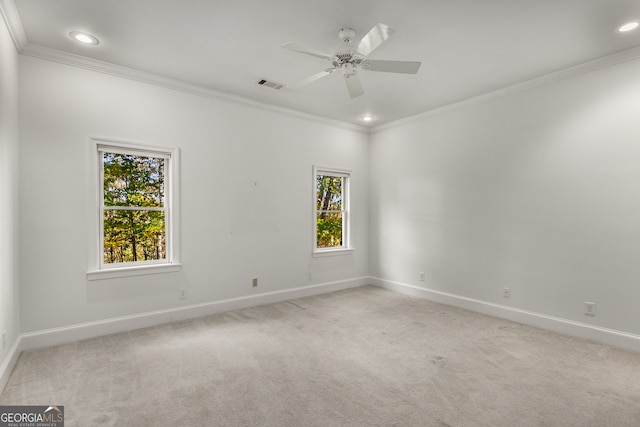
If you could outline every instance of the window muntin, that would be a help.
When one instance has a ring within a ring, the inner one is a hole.
[[[349,183],[350,171],[315,167],[314,172],[315,196],[314,201],[315,217],[314,252],[322,252],[349,249]]]

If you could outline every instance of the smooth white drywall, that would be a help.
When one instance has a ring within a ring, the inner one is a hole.
[[[19,322],[18,253],[18,133],[18,54],[2,17],[0,15],[0,332],[6,331],[4,348],[0,347],[0,366],[3,364],[16,340],[20,331]]]
[[[371,136],[370,179],[371,273],[375,277],[472,299],[640,335],[640,261],[640,70],[640,61],[633,61],[491,100],[425,116],[414,121],[377,130]],[[584,316],[584,301],[597,303],[596,317]],[[511,288],[511,299],[503,298],[503,287]],[[425,272],[425,281],[419,281],[419,272]]]
[[[20,107],[21,317],[23,333],[117,317],[361,277],[368,275],[368,134],[224,100],[198,96],[31,57],[20,56]],[[105,280],[88,281],[86,277],[89,246],[88,225],[93,218],[87,193],[94,177],[88,176],[87,147],[90,136],[108,137],[181,149],[181,248],[183,268],[181,272]],[[353,242],[357,250],[348,255],[319,258],[312,257],[313,164],[352,169]],[[188,298],[179,300],[179,288],[188,288]],[[253,276],[260,280],[257,289],[250,286]],[[296,96],[283,91],[282,96]]]

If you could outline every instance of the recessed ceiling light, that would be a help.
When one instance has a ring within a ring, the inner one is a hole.
[[[374,120],[375,118],[375,117],[370,115],[366,115],[361,117],[361,120],[365,122],[370,122]]]
[[[640,26],[640,21],[636,20],[634,21],[630,21],[617,27],[617,31],[621,33],[624,33],[632,31],[636,29]]]
[[[90,34],[82,32],[77,31],[69,32],[69,36],[76,41],[87,45],[95,45],[99,44],[99,40],[94,36]]]

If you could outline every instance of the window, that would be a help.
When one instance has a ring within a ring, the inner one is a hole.
[[[97,237],[94,242],[96,255],[89,272],[90,278],[113,277],[135,274],[142,274],[177,270],[178,265],[177,240],[177,195],[173,193],[177,188],[177,150],[157,148],[111,141],[93,140],[97,181],[96,189],[97,211]]]
[[[315,228],[314,237],[314,253],[327,253],[350,250],[349,233],[350,218],[349,205],[349,185],[350,171],[330,168],[324,168],[314,167],[314,184],[315,188],[314,209]]]

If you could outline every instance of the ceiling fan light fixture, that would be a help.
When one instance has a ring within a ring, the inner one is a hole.
[[[77,31],[73,31],[69,33],[69,35],[72,39],[82,44],[89,45],[97,45],[99,44],[99,40],[94,36],[88,33]]]
[[[352,28],[343,28],[339,31],[338,35],[345,44],[332,54],[326,53],[289,42],[280,47],[296,52],[330,61],[332,65],[330,69],[323,70],[297,83],[287,85],[291,89],[298,89],[330,74],[335,71],[340,70],[348,92],[351,99],[364,95],[364,91],[360,82],[359,69],[375,72],[381,72],[407,74],[416,74],[422,63],[415,61],[409,61],[366,59],[368,55],[388,40],[390,36],[394,33],[393,29],[382,23],[378,23],[365,34],[357,45],[351,45],[352,38],[356,35]]]
[[[342,65],[342,71],[345,76],[348,77],[356,74],[356,68],[353,63],[346,63]]]
[[[636,30],[639,26],[640,28],[640,21],[638,20],[634,20],[625,23],[617,27],[616,31],[620,33],[627,33]]]

